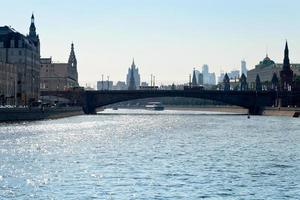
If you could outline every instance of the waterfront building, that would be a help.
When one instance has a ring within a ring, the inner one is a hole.
[[[247,71],[246,62],[247,61],[243,60],[241,62],[241,74],[244,74],[247,78]]]
[[[40,87],[42,91],[58,91],[67,90],[71,88],[77,87],[79,86],[78,82],[77,61],[76,56],[74,50],[74,45],[72,42],[71,47],[71,49],[69,57],[68,62],[64,63],[61,63],[53,62],[51,57],[49,58],[41,58],[41,69],[40,74],[41,82]]]
[[[255,88],[255,82],[257,74],[259,75],[263,88],[270,89],[272,88],[272,79],[274,75],[274,73],[276,74],[277,78],[280,77],[280,72],[283,68],[283,64],[281,63],[276,63],[272,60],[270,59],[268,55],[266,55],[266,57],[255,66],[255,68],[248,71],[248,75],[247,80],[248,78],[249,87],[253,89]],[[300,64],[298,63],[290,63],[290,68],[293,72],[293,74],[299,76],[300,74]]]
[[[21,105],[26,105],[31,102],[38,100],[39,96],[40,86],[40,43],[39,36],[36,32],[35,22],[34,19],[34,15],[31,16],[31,21],[29,30],[29,34],[26,36],[18,32],[12,28],[8,26],[4,26],[0,27],[0,62],[15,65],[17,71],[16,92],[16,104]]]
[[[139,70],[136,66],[134,60],[134,58],[131,66],[128,70],[128,71],[126,79],[126,83],[129,89],[131,79],[131,77],[133,81],[131,87],[132,88],[138,89],[140,85],[140,77]]]
[[[291,70],[289,58],[289,54],[288,43],[286,42],[284,53],[284,58],[282,70],[280,72],[281,86],[281,90],[288,90],[288,91],[292,90],[293,78],[293,71]]]
[[[14,64],[12,64],[0,62],[0,104],[3,105],[7,104],[11,105],[15,105],[16,103],[16,96],[17,88],[16,90],[17,82],[17,66]]]

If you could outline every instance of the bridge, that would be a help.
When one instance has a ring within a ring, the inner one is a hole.
[[[66,98],[83,107],[83,111],[87,114],[95,114],[97,108],[116,103],[125,101],[148,98],[159,97],[177,97],[196,98],[212,100],[245,108],[249,110],[249,114],[257,115],[261,113],[264,107],[276,105],[276,102],[281,101],[293,103],[300,103],[300,92],[287,92],[265,91],[230,91],[208,90],[195,90],[191,89],[189,90],[114,90],[92,91],[45,91],[41,92],[41,96],[56,96]]]

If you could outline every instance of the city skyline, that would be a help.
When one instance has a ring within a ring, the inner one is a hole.
[[[24,34],[28,33],[29,20],[33,10],[36,18],[36,26],[41,42],[41,57],[51,57],[55,60],[63,61],[68,58],[68,49],[70,42],[74,42],[78,60],[79,81],[83,85],[87,83],[94,83],[101,78],[101,74],[109,75],[112,81],[125,80],[127,69],[131,64],[133,56],[139,64],[141,80],[149,82],[151,74],[156,74],[157,84],[175,82],[180,83],[188,81],[188,76],[194,67],[199,70],[203,64],[208,64],[211,72],[216,72],[218,77],[221,70],[228,71],[235,69],[240,69],[240,60],[245,59],[247,63],[247,68],[251,69],[263,59],[266,53],[277,63],[283,63],[282,51],[285,39],[289,40],[291,62],[296,63],[300,61],[300,41],[299,37],[300,29],[295,20],[299,17],[296,9],[300,3],[296,1],[281,2],[268,0],[247,2],[219,1],[206,2],[190,1],[185,2],[177,1],[131,1],[127,0],[110,2],[106,1],[88,1],[88,3],[67,1],[61,2],[57,5],[50,1],[43,1],[43,3],[36,1],[25,2],[19,1],[19,5],[13,15],[6,10],[0,14],[2,21],[1,25],[8,25]],[[12,7],[12,2],[4,2],[4,7]]]

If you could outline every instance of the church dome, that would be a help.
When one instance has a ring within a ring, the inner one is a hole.
[[[261,61],[261,64],[265,66],[273,65],[276,63],[268,57],[268,56],[267,54],[263,61]]]

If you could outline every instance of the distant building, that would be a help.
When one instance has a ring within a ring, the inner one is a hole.
[[[247,71],[246,62],[247,61],[243,60],[241,62],[241,72],[240,77],[243,73],[247,78]]]
[[[146,82],[141,82],[141,86],[148,86],[150,85]]]
[[[131,66],[128,70],[128,73],[126,79],[126,83],[129,88],[130,84],[130,80],[133,73],[132,81],[133,79],[134,81],[134,85],[131,86],[134,87],[136,89],[138,89],[140,85],[140,77],[139,70],[136,66],[134,62],[134,59]]]
[[[230,80],[231,79],[239,79],[240,77],[240,71],[238,70],[233,70],[227,73]]]
[[[216,78],[215,73],[209,73],[209,66],[206,64],[205,63],[202,67],[203,83],[205,85],[215,85],[216,83]]]
[[[66,63],[58,63],[52,62],[52,58],[41,58],[41,65],[40,78],[41,80],[40,87],[42,91],[60,91],[67,90],[71,88],[77,87],[79,86],[78,82],[77,61],[74,50],[74,45],[72,42],[71,47],[71,49],[68,62]]]
[[[209,82],[209,66],[206,64],[205,63],[202,67],[203,80],[203,84],[208,84]]]
[[[113,88],[113,81],[109,81],[107,80],[105,81],[97,81],[97,90],[112,90]]]
[[[118,81],[116,85],[114,86],[113,87],[114,90],[127,90],[127,87],[126,83],[122,81]]]
[[[31,18],[31,22],[29,30],[29,35],[25,36],[11,28],[12,27],[4,26],[0,27],[0,62],[15,65],[17,71],[16,92],[17,100],[16,104],[21,105],[25,105],[31,102],[39,99],[40,79],[40,44],[39,37],[36,33],[36,29],[34,21],[34,17],[32,14]]]

